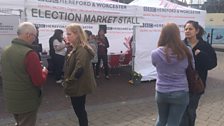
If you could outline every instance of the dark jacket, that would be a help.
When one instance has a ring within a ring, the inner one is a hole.
[[[106,49],[109,48],[109,43],[107,37],[101,38],[98,36],[96,36],[96,40],[98,45],[98,55],[107,55],[108,50]]]
[[[53,42],[55,38],[53,37],[52,36],[49,40],[49,56],[50,54],[51,58],[54,58],[55,52],[53,45]]]
[[[96,85],[95,79],[91,62],[91,60],[94,56],[94,52],[93,51],[90,47],[86,46],[85,47],[81,46],[77,46],[79,47],[74,48],[68,55],[65,65],[65,73],[64,78],[65,76],[64,86],[64,90],[66,94],[72,97],[76,96],[80,96],[85,95],[90,93],[95,89]]]
[[[209,70],[213,68],[217,65],[217,60],[215,52],[213,48],[207,43],[202,39],[199,39],[199,41],[192,50],[195,62],[195,68],[198,72],[198,73],[205,85],[206,87],[206,83],[208,71]],[[200,52],[196,57],[195,52],[198,48],[200,51]],[[184,42],[187,43],[187,41],[185,38]]]

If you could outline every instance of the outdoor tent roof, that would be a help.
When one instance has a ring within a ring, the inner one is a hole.
[[[166,0],[136,0],[132,1],[129,5],[145,6],[156,7],[162,8],[173,9],[185,9],[190,10],[188,9],[193,10],[198,10],[196,9],[187,7],[176,4]]]
[[[24,9],[24,2],[25,4],[24,0],[0,0],[0,5],[1,5],[0,9],[3,8],[9,8],[17,10],[18,9]]]

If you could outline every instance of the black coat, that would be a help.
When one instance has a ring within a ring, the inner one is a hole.
[[[206,87],[206,83],[208,71],[209,70],[213,69],[217,64],[217,59],[216,54],[214,50],[211,46],[202,39],[199,39],[199,42],[194,46],[196,47],[192,48],[193,55],[195,62],[195,68],[198,72],[198,73],[205,85]],[[200,51],[201,52],[197,55],[195,55],[195,52],[198,48]],[[187,42],[186,38],[184,41]]]
[[[53,45],[53,41],[56,39],[53,37],[52,36],[49,40],[49,55],[53,58],[55,54],[55,51]]]

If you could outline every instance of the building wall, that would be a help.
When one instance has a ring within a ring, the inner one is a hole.
[[[204,39],[208,41],[209,43],[224,44],[224,13],[207,13],[206,17],[205,26],[206,36],[205,34]],[[210,34],[209,41],[208,38],[208,34]]]
[[[224,29],[224,13],[207,13],[206,17],[206,21],[205,22],[207,27],[223,27]]]

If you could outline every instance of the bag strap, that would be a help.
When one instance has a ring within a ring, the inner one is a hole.
[[[188,66],[189,66],[194,69],[192,62],[192,61],[189,56],[187,56],[188,62]],[[193,57],[192,56],[192,58],[193,58]]]

